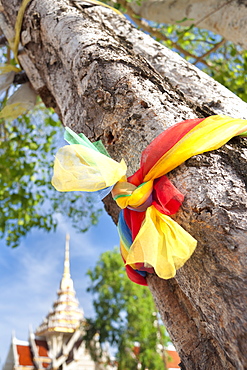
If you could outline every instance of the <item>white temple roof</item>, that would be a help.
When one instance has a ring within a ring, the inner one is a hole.
[[[57,294],[57,298],[54,303],[52,310],[48,314],[36,331],[36,335],[44,335],[50,332],[72,333],[79,327],[82,322],[84,317],[83,312],[79,307],[79,303],[75,296],[76,294],[74,287],[73,281],[70,274],[69,247],[69,236],[67,233],[66,238],[66,243],[64,265],[64,270],[62,278],[60,284],[60,288]]]

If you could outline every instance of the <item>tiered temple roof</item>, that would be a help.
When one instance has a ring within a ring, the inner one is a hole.
[[[53,304],[53,308],[48,314],[36,331],[36,335],[41,336],[46,334],[49,332],[72,333],[80,326],[83,321],[84,317],[83,312],[79,307],[79,303],[75,295],[76,295],[70,273],[69,250],[69,235],[66,235],[66,245],[63,276],[60,284],[60,288],[57,293],[57,298]]]
[[[83,312],[79,307],[79,303],[77,299],[70,273],[69,250],[69,234],[66,237],[66,244],[63,275],[60,284],[56,299],[51,310],[36,331],[35,334],[30,330],[29,341],[19,341],[14,334],[6,361],[2,370],[46,370],[50,369],[87,370],[116,370],[115,364],[107,364],[108,354],[103,355],[101,362],[94,362],[85,346],[83,325],[85,320]],[[177,353],[173,349],[167,351],[168,357],[167,368],[173,370],[179,369],[179,358]],[[133,355],[137,355],[138,349],[137,353],[134,348]],[[94,344],[97,348],[97,339]]]

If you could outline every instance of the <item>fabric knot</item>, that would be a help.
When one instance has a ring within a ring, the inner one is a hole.
[[[151,205],[152,201],[153,181],[149,181],[141,184],[137,186],[127,181],[126,177],[121,180],[113,187],[112,194],[113,198],[121,209],[127,208],[135,210],[141,212],[147,209],[147,207]]]
[[[144,203],[138,207],[135,208],[130,206],[126,207],[129,209],[136,212],[145,212],[149,206],[150,207],[152,205],[153,197],[151,193],[150,195]]]

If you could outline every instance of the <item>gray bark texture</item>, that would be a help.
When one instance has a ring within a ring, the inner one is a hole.
[[[241,46],[245,49],[247,49],[246,33],[247,31],[247,0],[144,0],[140,2],[132,2],[131,5],[132,9],[143,18],[160,23],[171,24],[175,24],[184,20],[181,24],[184,26],[189,26],[194,25],[200,28],[209,30],[224,37],[225,39]]]
[[[26,11],[21,34],[22,47],[19,53],[19,59],[33,86],[46,105],[54,107],[63,123],[77,132],[83,132],[93,141],[101,139],[115,160],[124,158],[128,165],[129,174],[137,170],[141,151],[164,129],[179,121],[197,117],[206,117],[213,114],[224,114],[247,119],[247,105],[236,96],[175,54],[135,28],[124,18],[107,8],[70,0],[32,0]],[[190,259],[177,273],[176,277],[167,281],[149,274],[148,283],[162,317],[173,342],[181,358],[181,369],[206,369],[210,370],[237,369],[247,369],[246,257],[247,235],[247,144],[245,139],[235,138],[219,150],[194,157],[170,173],[169,177],[179,190],[185,194],[185,202],[174,218],[198,240],[198,246]],[[2,0],[0,19],[2,30],[7,38],[11,37],[20,0]],[[105,206],[115,221],[118,211],[114,202],[108,198]]]

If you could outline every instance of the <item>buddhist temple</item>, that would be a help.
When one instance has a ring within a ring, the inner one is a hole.
[[[66,238],[64,265],[63,273],[56,299],[53,304],[52,308],[45,318],[38,327],[34,333],[30,326],[29,333],[29,337],[27,341],[17,339],[13,333],[7,358],[3,366],[2,370],[71,370],[117,370],[117,364],[109,363],[109,357],[106,352],[102,354],[100,362],[95,362],[86,347],[84,339],[86,320],[85,322],[83,311],[79,306],[70,272],[69,243],[69,234]],[[174,348],[167,349],[167,356],[166,365],[169,370],[174,370],[179,369],[179,358]],[[97,350],[101,348],[96,336],[93,343],[93,347]],[[139,347],[133,348],[133,356],[138,356]]]
[[[17,339],[13,333],[11,344],[3,370],[40,370],[45,369],[58,370],[114,370],[116,367],[107,364],[107,356],[103,355],[101,363],[95,362],[91,357],[89,352],[86,348],[83,339],[85,332],[85,321],[82,309],[80,309],[70,272],[69,247],[69,234],[66,237],[66,243],[63,275],[60,284],[56,299],[51,310],[43,321],[39,326],[34,333],[30,329],[28,341],[22,341]],[[100,346],[95,338],[95,347]]]

